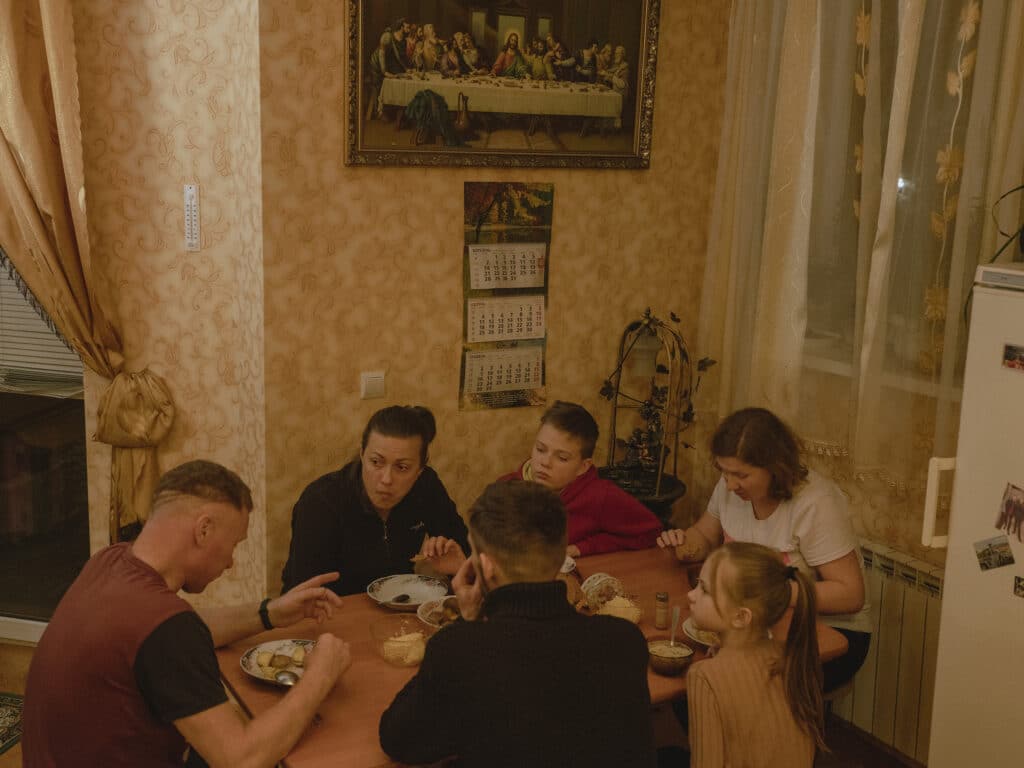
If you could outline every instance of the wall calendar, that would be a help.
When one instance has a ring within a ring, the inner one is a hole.
[[[459,404],[463,410],[473,410],[543,405],[545,401],[545,357],[547,318],[547,281],[553,205],[553,184],[484,182],[465,182],[464,189],[464,329]]]

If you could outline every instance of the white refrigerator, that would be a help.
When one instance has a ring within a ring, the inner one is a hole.
[[[929,768],[1024,766],[1024,542],[1020,517],[1024,515],[1024,263],[978,267],[973,293],[956,459],[931,459],[923,538],[924,545],[948,547],[943,589],[935,689],[928,761]],[[934,535],[937,471],[955,468],[948,537]]]

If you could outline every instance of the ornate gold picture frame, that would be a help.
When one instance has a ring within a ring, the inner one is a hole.
[[[613,168],[636,169],[650,166],[657,42],[660,0],[347,0],[349,12],[347,162],[352,165]]]

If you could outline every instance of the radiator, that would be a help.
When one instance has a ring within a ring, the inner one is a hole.
[[[936,666],[943,569],[871,541],[862,540],[861,544],[874,629],[870,651],[848,694],[832,702],[833,713],[924,766],[927,762]]]

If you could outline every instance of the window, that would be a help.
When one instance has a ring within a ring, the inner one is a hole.
[[[62,596],[90,555],[86,470],[84,406],[82,399],[82,368],[78,357],[66,347],[20,287],[18,278],[0,250],[0,616],[33,621],[47,621]],[[6,630],[16,622],[7,622],[0,629],[0,636],[19,636]]]

